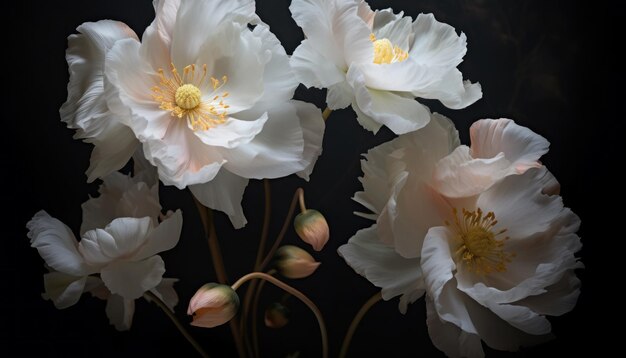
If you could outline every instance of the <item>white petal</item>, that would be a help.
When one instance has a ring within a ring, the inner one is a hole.
[[[158,186],[154,186],[150,188],[143,182],[139,182],[124,192],[117,205],[116,210],[117,217],[131,217],[135,218],[150,217],[153,223],[156,223],[161,212],[161,206],[159,202],[158,191]]]
[[[136,183],[140,182],[144,182],[147,186],[151,188],[157,187],[157,199],[158,197],[158,183],[159,181],[157,168],[148,161],[145,157],[141,148],[138,148],[136,152],[133,155],[133,179]]]
[[[311,39],[305,39],[295,50],[290,59],[290,64],[295,74],[298,81],[302,83],[307,87],[326,88],[330,87],[345,80],[345,74],[336,64],[329,60],[315,48]]]
[[[134,252],[148,240],[153,224],[149,217],[141,218],[118,218],[114,220],[103,229],[114,239],[112,241],[108,239],[99,240],[99,244],[104,254],[112,258],[126,256]],[[99,236],[101,239],[105,236]]]
[[[179,209],[163,221],[155,228],[150,231],[143,244],[137,252],[132,255],[132,260],[142,260],[163,251],[169,250],[176,246],[179,240],[183,222],[182,213]]]
[[[528,307],[533,311],[539,314],[557,316],[564,314],[572,310],[576,304],[580,291],[580,281],[572,270],[563,275],[562,279],[558,282],[550,286],[546,287],[546,292],[540,295],[531,296],[517,302],[516,304]]]
[[[353,98],[352,103],[352,108],[356,114],[358,123],[365,129],[369,131],[373,132],[373,134],[377,134],[377,133],[382,126],[382,124],[377,121],[360,110],[355,98]]]
[[[215,33],[217,28],[222,24],[230,22],[234,23],[245,24],[252,21],[256,18],[254,1],[249,0],[216,1],[194,0],[182,1],[178,10],[176,21],[174,25],[171,52],[173,62],[178,66],[183,67],[194,63],[202,52],[202,48]]]
[[[331,110],[335,110],[342,109],[347,107],[351,104],[354,99],[354,96],[352,92],[352,89],[348,83],[345,79],[340,82],[328,87],[326,99],[327,105]]]
[[[434,345],[440,350],[444,352],[447,356],[452,358],[461,357],[484,357],[481,341],[478,335],[465,332],[461,330],[458,326],[440,319],[435,310],[433,301],[427,295],[426,299],[427,319],[428,333]]]
[[[297,114],[303,133],[304,145],[302,158],[300,162],[304,167],[304,169],[296,173],[300,177],[308,181],[309,177],[313,170],[316,162],[322,151],[322,147],[325,128],[325,122],[322,117],[321,110],[312,104],[300,101],[293,100],[289,102],[296,107]]]
[[[119,40],[107,54],[105,65],[105,88],[107,103],[110,109],[117,117],[122,122],[130,127],[138,139],[143,142],[149,139],[162,139],[170,123],[176,119],[169,112],[159,108],[160,103],[154,101],[152,88],[160,83],[160,78],[150,65],[139,56],[140,43],[134,39]]]
[[[337,3],[336,6],[332,27],[334,34],[343,50],[345,62],[349,68],[354,63],[373,63],[374,55],[373,45],[370,39],[371,30],[362,18],[358,15],[358,3],[349,1]]]
[[[389,92],[370,89],[365,86],[365,79],[361,71],[355,66],[351,66],[348,72],[347,78],[350,85],[354,88],[355,94],[356,102],[360,110],[377,122],[385,125],[397,134],[401,134],[417,130],[425,126],[430,121],[430,111],[425,107],[413,99],[400,96],[396,94]]]
[[[376,13],[372,11],[369,5],[366,1],[362,0],[360,0],[358,6],[358,10],[357,12],[359,17],[366,23],[369,28],[372,28],[374,21],[374,20]]]
[[[90,165],[86,172],[88,178],[88,182],[93,182],[96,178],[101,178],[124,167],[132,156],[139,144],[134,134],[130,128],[118,122],[114,119],[114,115],[110,115],[102,119],[110,122],[111,124],[109,129],[103,132],[98,136],[87,141],[95,144],[90,159]]]
[[[339,247],[338,252],[355,271],[366,278],[376,286],[380,287],[383,299],[388,300],[400,295],[411,297],[411,302],[422,296],[424,289],[422,274],[420,267],[420,259],[406,259],[397,254],[394,249],[380,242],[376,235],[376,226],[358,231],[346,244]],[[400,306],[401,313],[406,313],[406,302]]]
[[[471,153],[474,158],[492,158],[503,152],[506,159],[513,165],[510,169],[511,173],[521,174],[530,168],[537,168],[541,166],[539,158],[548,152],[549,142],[543,137],[533,132],[528,128],[517,125],[512,120],[506,119],[493,120],[487,119],[476,121],[470,128],[471,146]]]
[[[512,243],[516,240],[524,239],[534,234],[544,232],[549,229],[552,223],[564,213],[561,197],[544,195],[542,178],[547,176],[548,171],[544,168],[532,169],[521,175],[507,177],[482,194],[478,199],[477,205],[485,212],[493,211],[498,221],[497,229],[507,228],[506,235],[510,237]]]
[[[36,248],[48,266],[57,271],[74,276],[81,277],[89,274],[93,272],[91,267],[85,263],[85,261],[77,249],[78,244],[71,230],[64,224],[60,221],[50,216],[44,211],[38,211],[26,225],[29,231],[27,235],[30,240],[31,247]]]
[[[153,69],[156,70],[160,68],[164,69],[168,69],[171,62],[170,55],[170,51],[176,17],[180,4],[180,0],[156,0],[152,2],[155,9],[155,18],[151,24],[145,30],[142,37],[142,45],[140,51],[142,58],[151,64]]]
[[[194,131],[194,134],[204,143],[211,146],[218,146],[226,148],[233,148],[250,142],[263,128],[268,118],[267,113],[263,113],[263,115],[255,120],[241,120],[230,117],[223,123],[204,131]]]
[[[129,330],[131,328],[135,307],[135,303],[133,299],[126,299],[116,294],[112,294],[107,300],[106,308],[105,310],[110,323],[112,325],[119,331]]]
[[[299,82],[296,77],[290,66],[290,59],[282,45],[276,37],[270,30],[269,26],[263,23],[258,23],[253,30],[253,34],[261,39],[262,47],[262,51],[271,51],[271,57],[265,66],[263,73],[263,83],[264,91],[263,95],[256,104],[257,108],[260,106],[271,107],[275,103],[289,100],[293,97],[295,90],[299,84]]]
[[[263,129],[251,142],[232,149],[219,149],[228,162],[223,166],[234,174],[247,178],[253,178],[257,179],[282,177],[305,169],[306,165],[302,162],[305,144],[296,106],[290,101],[279,104],[268,110],[268,119]]]
[[[165,271],[164,263],[160,256],[154,256],[145,260],[136,262],[117,261],[103,268],[101,272],[101,277],[106,286],[113,294],[117,294],[127,299],[136,299],[142,296],[144,292],[152,289],[159,284]]]
[[[205,85],[198,88],[202,91],[204,101],[213,101],[214,96],[228,93],[228,97],[223,100],[229,106],[228,113],[233,114],[250,108],[261,99],[264,93],[264,74],[265,66],[271,61],[272,53],[263,42],[264,38],[254,34],[248,29],[247,25],[230,22],[225,22],[216,29],[212,37],[205,42],[199,53],[198,57],[191,59],[186,62],[173,60],[180,70],[186,66],[194,63],[201,68],[206,63],[208,75],[221,79],[226,75],[227,81],[220,87],[218,93],[212,86],[212,81],[205,81]]]
[[[44,285],[45,289],[44,298],[52,300],[57,309],[62,309],[67,308],[77,303],[84,291],[87,276],[79,277],[65,274],[61,272],[51,272],[44,274]]]
[[[336,8],[335,2],[320,0],[293,0],[289,8],[295,21],[302,29],[308,42],[310,43],[311,48],[326,58],[321,64],[326,63],[331,63],[340,69],[344,69],[346,65],[343,55],[343,49],[338,39],[345,34],[338,34],[334,28],[338,18],[340,15]]]
[[[406,61],[385,64],[363,63],[358,65],[359,70],[363,73],[364,82],[366,86],[372,89],[395,91],[410,92],[416,91],[425,88],[440,80],[442,72],[438,69],[432,69],[418,63],[409,57]],[[418,96],[416,93],[413,97]]]
[[[414,96],[429,99],[436,99],[440,101],[447,107],[453,109],[462,109],[474,103],[482,97],[482,86],[478,83],[472,83],[469,81],[464,81],[461,73],[457,68],[453,68],[439,73],[436,81],[427,85],[423,85],[419,88],[411,91]],[[434,74],[436,69],[428,69],[428,71]]]
[[[437,21],[432,14],[419,14],[413,24],[413,29],[414,37],[413,42],[410,46],[409,57],[421,64],[432,67],[454,68],[460,64],[467,50],[466,45],[466,36],[463,34],[457,35],[454,28],[448,24],[442,23]]]
[[[244,215],[241,205],[244,192],[249,180],[229,172],[226,168],[222,168],[215,178],[207,183],[189,186],[189,188],[193,194],[203,205],[226,213],[229,217],[233,226],[237,229],[241,228],[246,225],[247,221]]]
[[[428,295],[432,298],[436,312],[441,319],[457,326],[462,330],[468,333],[476,334],[477,331],[473,323],[465,303],[464,294],[456,288],[456,281],[452,273],[456,270],[456,265],[451,256],[450,247],[450,240],[452,240],[453,233],[446,227],[433,227],[428,232],[424,241],[422,252],[421,263]]]
[[[155,294],[173,313],[174,307],[178,304],[179,300],[178,296],[173,286],[176,282],[180,281],[178,279],[170,278],[163,278],[161,282],[158,286],[150,291]]]
[[[103,178],[103,182],[99,188],[100,196],[98,197],[89,199],[81,205],[82,211],[82,222],[80,230],[81,235],[90,230],[98,228],[103,228],[116,217],[116,205],[121,198],[123,193],[133,185],[133,181],[130,177],[119,172],[113,172]]]
[[[469,147],[463,145],[458,147],[449,155],[443,158],[438,162],[433,175],[434,185],[441,194],[451,198],[457,198],[473,196],[483,192],[508,174],[511,164],[502,153],[487,159],[475,159],[471,156]]]
[[[137,38],[134,32],[124,23],[108,20],[104,20],[96,22],[87,22],[78,27],[79,34],[69,36],[66,57],[69,67],[70,79],[68,85],[68,96],[67,100],[60,109],[61,118],[70,128],[77,129],[77,138],[89,138],[99,134],[106,128],[106,122],[110,120],[107,115],[108,111],[103,93],[103,76],[105,56],[107,51],[112,47],[117,40],[128,38]]]
[[[204,183],[213,179],[225,161],[217,149],[206,145],[187,127],[186,123],[179,121],[171,124],[165,137],[161,140],[150,140],[144,144],[144,154],[149,161],[157,166],[160,180],[167,185],[174,185],[180,189],[193,184]]]

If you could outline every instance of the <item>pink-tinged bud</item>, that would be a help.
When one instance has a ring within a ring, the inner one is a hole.
[[[189,303],[187,314],[193,316],[193,320],[190,324],[195,326],[209,328],[215,327],[223,324],[231,320],[236,314],[238,310],[240,302],[238,295],[230,286],[213,283],[203,285],[194,295]]]
[[[270,328],[275,328],[275,329],[284,327],[289,321],[290,312],[289,309],[280,303],[274,302],[266,309],[264,317],[264,321],[266,326]]]
[[[308,209],[296,216],[294,220],[294,226],[295,230],[301,239],[312,246],[315,251],[320,251],[322,249],[329,239],[329,227],[327,222],[323,215],[318,210]]]
[[[280,273],[282,275],[288,278],[295,279],[304,278],[312,274],[321,263],[315,261],[313,257],[306,251],[298,247],[290,245],[286,245],[279,248],[276,253],[274,258],[275,267]]]

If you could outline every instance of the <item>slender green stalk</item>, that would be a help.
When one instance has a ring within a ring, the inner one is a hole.
[[[167,315],[181,333],[196,350],[201,356],[205,358],[209,358],[209,356],[198,343],[185,328],[176,317],[170,310],[165,303],[161,301],[158,297],[151,292],[148,291],[144,293],[144,297],[149,301],[153,302],[162,309],[165,314]]]

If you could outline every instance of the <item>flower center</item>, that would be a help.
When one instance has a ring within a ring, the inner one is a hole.
[[[175,93],[175,101],[178,106],[183,109],[188,110],[193,109],[199,105],[201,101],[201,92],[199,88],[192,84],[185,84],[178,88]]]
[[[158,85],[152,87],[152,97],[159,104],[159,108],[170,112],[172,116],[186,119],[193,130],[207,130],[226,121],[229,106],[223,101],[230,94],[227,92],[218,93],[228,80],[227,76],[223,76],[221,80],[211,77],[207,77],[207,65],[203,65],[203,73],[197,73],[195,64],[184,67],[182,77],[178,72],[175,66],[171,64],[170,76],[166,75],[163,69],[158,69],[159,77]],[[203,97],[203,90],[208,91],[207,95]]]
[[[372,41],[374,50],[374,58],[373,62],[376,64],[388,64],[397,62],[401,62],[407,59],[409,55],[398,46],[394,46],[391,41],[386,38],[380,39],[376,39],[376,36],[372,33],[370,36],[370,41]]]
[[[459,218],[458,211],[455,207],[453,210],[455,221],[453,225],[446,221],[446,226],[453,226],[453,229],[457,235],[457,240],[459,245],[455,253],[456,259],[464,264],[469,271],[480,274],[489,274],[493,272],[506,272],[506,263],[510,263],[515,254],[504,251],[504,242],[510,238],[508,236],[498,240],[498,237],[506,232],[506,228],[494,233],[492,229],[497,223],[494,212],[488,212],[485,216],[479,207],[476,211],[469,211],[462,208],[462,217]]]

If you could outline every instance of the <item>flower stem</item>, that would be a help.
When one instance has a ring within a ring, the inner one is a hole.
[[[298,196],[299,204],[301,212],[305,212],[307,210],[306,207],[304,197],[304,190],[300,188],[297,190]]]
[[[308,306],[310,310],[314,313],[319,325],[321,335],[323,358],[328,358],[328,341],[326,327],[321,313],[317,307],[308,297],[298,290],[290,286],[276,278],[268,274],[261,272],[252,272],[242,277],[233,284],[232,287],[235,291],[245,282],[252,279],[262,279],[269,282],[291,294],[299,299]]]
[[[170,319],[181,333],[196,350],[203,358],[208,358],[209,356],[202,348],[199,344],[191,335],[180,322],[170,309],[155,295],[152,292],[148,291],[144,293],[144,297],[149,301],[153,302],[163,310],[164,312]]]
[[[260,355],[259,349],[258,332],[257,319],[258,321],[258,306],[261,293],[263,288],[266,281],[262,280],[259,283],[255,293],[252,305],[252,337],[255,357],[259,357]],[[272,269],[267,272],[267,274],[272,276],[276,273],[276,269]]]
[[[262,271],[270,262],[283,239],[288,229],[295,210],[298,199],[300,195],[303,195],[303,188],[298,188],[295,192],[286,217],[280,232],[275,241],[272,247],[259,267],[259,271]]]
[[[206,207],[192,194],[192,196],[196,205],[206,234],[208,238],[208,244],[214,268],[218,281],[223,284],[226,284],[228,280],[221,252],[213,219],[213,213],[211,209]],[[241,357],[245,357],[245,353],[241,335],[239,333],[239,326],[237,321],[233,319],[229,321],[231,331],[240,358]]]
[[[382,299],[381,293],[378,292],[364,303],[364,304],[354,317],[351,323],[344,339],[342,345],[339,356],[339,358],[343,358],[346,356],[350,343],[355,332],[360,322],[364,316],[373,305],[378,302]]]
[[[322,115],[322,116],[324,120],[325,121],[326,121],[332,112],[332,110],[330,108],[326,107],[323,112]]]

